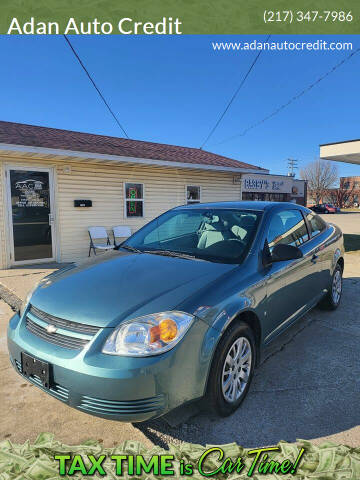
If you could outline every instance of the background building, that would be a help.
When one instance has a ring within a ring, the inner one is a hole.
[[[348,192],[348,198],[347,202],[349,206],[355,206],[359,205],[360,199],[360,176],[350,176],[348,177],[341,177],[340,180],[340,188],[341,188]]]
[[[326,189],[321,193],[320,203],[325,203],[332,204],[338,207],[342,208],[353,207],[357,207],[360,202],[360,176],[349,176],[347,177],[340,177],[339,182],[339,187]],[[308,192],[307,199],[307,205],[310,206],[314,205],[316,202],[315,198],[313,198],[310,192]]]
[[[303,180],[296,179],[290,176],[275,175],[247,174],[242,174],[242,199],[245,200],[268,201],[285,201],[306,205],[306,182]]]

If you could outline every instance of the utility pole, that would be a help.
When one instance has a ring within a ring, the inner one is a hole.
[[[297,162],[298,164],[298,160],[296,159],[289,158],[287,159],[288,165],[288,176],[291,177],[295,177],[295,174],[294,169],[297,169],[298,167]]]

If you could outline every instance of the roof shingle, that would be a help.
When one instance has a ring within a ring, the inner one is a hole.
[[[157,160],[214,166],[265,171],[260,167],[256,166],[199,149],[151,142],[85,133],[17,123],[0,121],[0,143],[9,144],[84,152]]]

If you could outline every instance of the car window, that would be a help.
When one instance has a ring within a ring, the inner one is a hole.
[[[164,240],[177,238],[177,237],[191,233],[198,230],[200,226],[203,219],[200,214],[193,214],[182,213],[171,217],[165,221],[155,229],[145,236],[144,241],[143,240],[144,245],[148,245],[156,242],[160,243]]]
[[[305,222],[301,213],[299,210],[284,210],[274,214],[272,218],[269,226],[267,238],[270,250],[276,245],[280,243],[295,246],[299,246],[309,239],[308,233]]]
[[[307,214],[307,220],[310,228],[310,232],[312,237],[318,234],[323,231],[326,227],[326,223],[317,215],[311,212]]]
[[[130,247],[146,252],[186,254],[205,260],[228,263],[241,263],[250,248],[256,232],[262,213],[258,211],[216,208],[212,210],[208,208],[193,208],[175,209],[167,212],[143,227],[122,244],[123,248]]]

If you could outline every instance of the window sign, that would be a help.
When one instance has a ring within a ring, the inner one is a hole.
[[[126,217],[143,217],[143,184],[125,183],[125,195],[126,213]]]
[[[193,204],[200,203],[200,186],[187,186],[186,189],[187,200],[187,204]]]
[[[24,180],[15,182],[15,188],[18,192],[18,196],[15,204],[19,207],[47,207],[48,199],[48,190],[44,189],[44,182],[39,180],[28,179]]]

